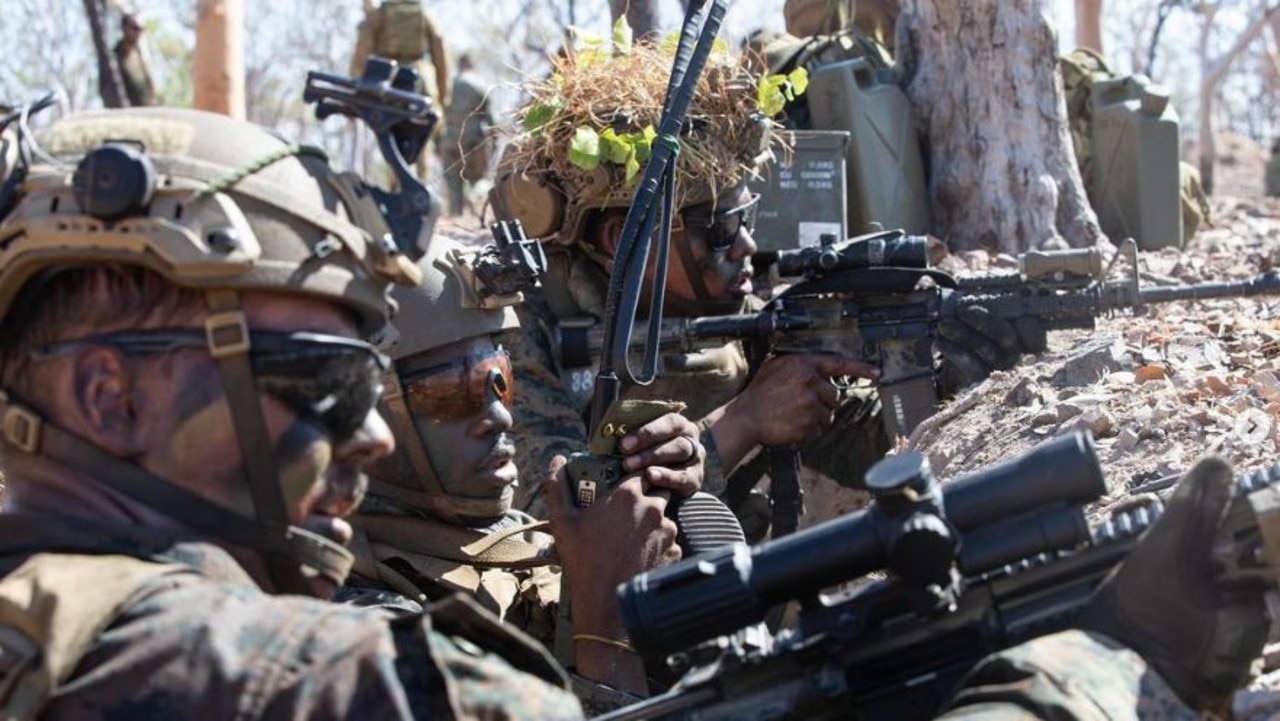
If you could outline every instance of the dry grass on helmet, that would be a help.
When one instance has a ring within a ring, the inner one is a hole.
[[[672,49],[664,44],[637,43],[629,53],[610,56],[599,50],[587,50],[557,58],[552,76],[525,86],[531,100],[521,111],[525,129],[502,160],[507,171],[552,174],[570,196],[589,195],[608,205],[612,195],[630,196],[637,176],[628,178],[625,163],[601,162],[598,170],[587,170],[572,161],[570,149],[579,128],[589,128],[599,134],[611,128],[616,134],[639,133],[658,125],[673,61]],[[678,164],[679,206],[710,200],[747,177],[766,156],[773,125],[757,108],[757,78],[729,53],[718,48],[711,53],[681,131]],[[607,183],[600,183],[600,168],[609,174]],[[640,170],[645,159],[641,140]]]

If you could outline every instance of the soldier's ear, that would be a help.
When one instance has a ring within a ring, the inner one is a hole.
[[[86,348],[73,359],[72,383],[76,417],[70,425],[92,443],[120,457],[134,457],[143,450],[138,413],[135,404],[136,381],[133,367],[118,349],[104,346]]]
[[[621,233],[625,224],[625,212],[608,211],[601,214],[594,226],[595,237],[593,241],[597,248],[610,258],[614,257],[621,239]]]

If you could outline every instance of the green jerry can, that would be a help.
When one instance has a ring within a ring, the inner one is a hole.
[[[1132,75],[1121,78],[1095,81],[1092,87],[1092,177],[1087,184],[1091,203],[1098,217],[1101,230],[1116,242],[1131,236],[1143,250],[1183,246],[1184,232],[1180,197],[1179,122],[1166,89],[1150,82],[1144,75]]]
[[[875,68],[864,58],[853,58],[813,69],[806,93],[813,130],[847,130],[851,137],[846,149],[848,185],[848,235],[857,235],[875,230],[900,228],[915,234],[927,232],[929,223],[928,204],[924,169],[913,110],[905,93],[898,87],[896,73],[892,68]]]
[[[764,165],[748,183],[750,190],[760,195],[757,220],[753,237],[760,251],[765,252],[817,246],[822,236],[828,234],[842,239],[846,237],[846,184],[845,155],[849,134],[842,131],[785,131],[772,149],[774,160]]]

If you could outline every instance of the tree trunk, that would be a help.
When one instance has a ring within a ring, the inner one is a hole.
[[[1062,239],[1076,247],[1092,245],[1102,236],[1085,192],[1073,154],[1057,61],[1056,37],[1046,15],[1046,0],[904,0],[898,22],[899,54],[907,71],[907,91],[915,108],[929,152],[930,202],[934,231],[955,250],[983,247],[1013,253],[1042,246],[1047,241]]]
[[[659,15],[658,3],[654,0],[610,0],[611,17],[614,22],[624,14],[637,39],[656,34],[659,29],[658,25]]]
[[[1101,54],[1103,50],[1101,31],[1101,19],[1103,0],[1075,0],[1076,40],[1077,46],[1086,47],[1094,50]]]
[[[224,114],[240,120],[246,117],[244,77],[244,0],[198,0],[195,56],[193,74],[195,108]]]
[[[1232,63],[1258,36],[1269,23],[1280,17],[1280,4],[1269,7],[1251,22],[1244,32],[1237,36],[1233,46],[1217,58],[1210,58],[1209,49],[1215,13],[1219,8],[1219,4],[1203,3],[1198,8],[1202,18],[1201,34],[1199,44],[1201,71],[1198,116],[1198,142],[1199,156],[1198,163],[1202,187],[1206,194],[1212,194],[1214,187],[1214,171],[1216,164],[1216,145],[1212,119],[1212,108],[1216,94]]]
[[[99,92],[106,108],[119,108],[124,106],[122,84],[111,49],[106,37],[106,29],[104,24],[105,4],[100,0],[83,0],[90,27],[98,68],[98,80]]]

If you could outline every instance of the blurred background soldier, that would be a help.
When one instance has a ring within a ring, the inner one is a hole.
[[[442,146],[440,150],[448,188],[447,209],[450,215],[458,215],[467,210],[474,210],[474,195],[485,191],[482,187],[477,188],[488,172],[491,141],[488,130],[494,125],[488,99],[488,85],[475,71],[470,55],[464,54],[458,59],[458,73],[454,79],[446,117],[446,129]]]
[[[649,535],[620,533],[634,507],[623,502],[636,487],[623,489],[623,496],[587,509],[569,511],[564,491],[551,494],[552,525],[511,508],[518,479],[510,409],[516,394],[509,356],[494,340],[498,332],[518,326],[512,307],[479,308],[472,269],[475,252],[439,237],[419,264],[424,276],[422,284],[393,293],[401,307],[394,321],[393,370],[385,375],[386,393],[380,407],[396,439],[396,452],[371,468],[370,491],[354,523],[356,560],[352,577],[334,600],[414,611],[457,592],[467,593],[505,622],[552,648],[559,633],[573,652],[561,661],[574,670],[574,689],[591,712],[615,708],[636,698],[611,689],[646,693],[642,659],[627,647],[611,588],[659,562],[678,559],[673,522],[656,519]],[[636,430],[633,440],[646,439],[628,451],[646,482],[687,496],[699,486],[701,466],[687,466],[691,454],[700,454],[695,424],[673,413]],[[559,621],[562,564],[573,579],[589,574],[610,592],[605,599],[581,596],[591,586],[573,583],[573,628]],[[554,525],[571,512],[591,529],[584,545]],[[642,507],[655,501],[637,495],[630,499]],[[553,530],[567,544],[553,547]],[[684,467],[679,470],[656,467],[655,462]]]
[[[132,13],[123,13],[121,20],[121,39],[116,43],[113,50],[129,106],[152,106],[158,104],[157,97],[146,51],[142,39],[143,27],[137,16]]]
[[[375,8],[370,0],[365,0],[365,18],[357,28],[357,40],[350,64],[350,76],[360,78],[368,57],[372,55],[383,57],[416,69],[422,81],[421,91],[432,98],[442,119],[446,117],[444,103],[448,93],[449,68],[445,46],[421,0],[384,0]],[[428,153],[423,152],[417,163],[418,174],[425,181],[428,176]],[[437,136],[441,131],[441,122],[435,130]]]

